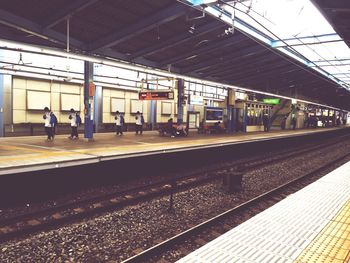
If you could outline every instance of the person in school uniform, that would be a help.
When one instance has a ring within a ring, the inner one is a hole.
[[[57,120],[56,116],[52,113],[48,107],[45,107],[44,110],[44,115],[43,115],[45,131],[47,135],[47,141],[53,141],[54,137],[54,128],[57,122]]]
[[[121,135],[119,136],[123,135],[123,131],[124,119],[123,115],[118,111],[116,111],[115,122],[116,120],[116,135]]]
[[[266,132],[270,131],[269,130],[270,123],[269,116],[267,113],[264,113],[263,117],[263,121],[264,131]]]
[[[78,113],[72,108],[70,111],[69,120],[70,118],[71,130],[71,135],[67,138],[74,140],[79,139],[78,132],[78,127],[81,123],[81,119]]]
[[[136,135],[140,133],[142,136],[143,130],[144,118],[142,114],[138,110],[135,117],[136,131]]]

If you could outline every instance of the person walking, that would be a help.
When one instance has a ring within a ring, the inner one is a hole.
[[[44,115],[43,115],[45,131],[47,135],[47,141],[53,141],[54,137],[54,129],[56,122],[57,124],[57,119],[55,115],[52,113],[48,107],[45,107],[44,110]]]
[[[123,135],[123,131],[124,119],[123,115],[118,111],[116,111],[115,122],[116,120],[116,135],[121,135],[119,136]]]
[[[79,139],[78,132],[78,126],[82,125],[81,124],[81,119],[78,113],[72,108],[70,111],[69,120],[70,118],[71,126],[71,136],[67,138],[74,140]]]
[[[135,117],[136,123],[135,122],[136,126],[136,135],[140,133],[141,136],[143,132],[143,130],[144,119],[142,114],[142,112],[141,114],[138,110]]]

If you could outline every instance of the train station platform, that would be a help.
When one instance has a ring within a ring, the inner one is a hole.
[[[252,262],[265,263],[280,262],[315,263],[330,262],[335,263],[350,262],[350,161],[320,179],[286,198],[275,205],[264,211],[212,241],[178,261],[179,263],[220,262]]]
[[[116,136],[115,133],[98,133],[94,135],[94,141],[90,142],[83,139],[73,141],[68,139],[66,135],[56,135],[54,142],[47,142],[44,136],[16,137],[10,137],[0,138],[0,175],[11,174],[67,167],[90,164],[118,159],[150,155],[191,150],[204,148],[217,147],[250,142],[269,140],[288,137],[303,136],[307,134],[322,133],[333,130],[342,129],[340,128],[325,128],[321,129],[311,129],[295,130],[273,131],[266,133],[262,132],[229,134],[217,135],[203,135],[195,133],[187,137],[172,138],[164,137],[160,137],[157,131],[147,131],[142,135],[136,135],[133,133],[126,133],[122,136]]]

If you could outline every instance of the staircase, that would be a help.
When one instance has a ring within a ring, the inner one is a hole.
[[[291,101],[286,99],[281,99],[281,103],[275,107],[274,108],[271,112],[271,119],[270,117],[271,128],[280,128],[281,123],[284,117],[289,115],[291,111]]]

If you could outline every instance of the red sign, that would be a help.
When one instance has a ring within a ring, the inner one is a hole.
[[[94,83],[92,82],[90,82],[89,85],[89,97],[93,97],[95,95],[95,91],[96,87]]]
[[[139,92],[139,100],[173,100],[174,98],[174,92],[172,91],[148,91],[146,92]]]

